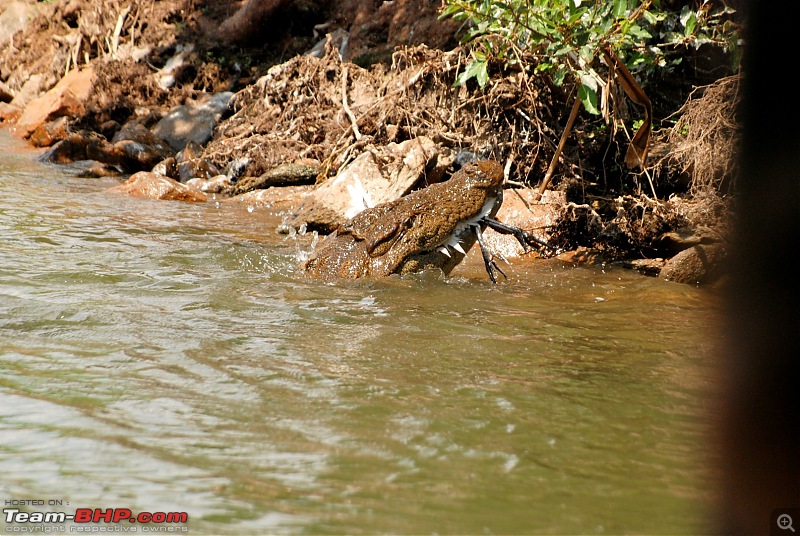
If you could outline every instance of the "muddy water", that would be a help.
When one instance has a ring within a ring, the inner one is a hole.
[[[295,266],[311,239],[274,234],[279,216],[245,206],[141,201],[103,192],[116,180],[78,179],[64,170],[37,164],[4,131],[0,135],[0,499],[59,499],[68,513],[77,508],[128,508],[134,511],[188,512],[191,534],[349,533],[450,534],[698,533],[706,530],[713,487],[706,447],[715,298],[709,291],[638,276],[625,271],[567,267],[558,262],[514,263],[506,283],[492,286],[474,257],[449,280],[427,275],[367,283],[321,284],[299,278]]]

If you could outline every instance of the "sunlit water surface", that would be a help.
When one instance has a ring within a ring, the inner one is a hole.
[[[429,534],[667,534],[703,532],[707,528],[713,487],[706,453],[713,324],[717,301],[711,291],[652,279],[621,270],[567,266],[557,261],[516,262],[506,270],[509,280],[493,286],[474,257],[450,279],[426,275],[369,282],[325,284],[300,278],[295,266],[312,239],[275,234],[281,215],[235,203],[192,204],[139,200],[105,192],[117,179],[77,179],[65,169],[39,164],[5,132],[0,135],[0,499],[57,499],[74,508],[128,508],[134,511],[189,512],[189,529],[196,534]]]

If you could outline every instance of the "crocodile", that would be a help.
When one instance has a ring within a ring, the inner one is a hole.
[[[448,180],[413,192],[401,198],[365,209],[342,224],[322,241],[300,268],[305,274],[322,279],[377,277],[421,271],[433,267],[440,269],[446,275],[459,264],[477,240],[480,244],[487,270],[492,281],[496,283],[496,273],[504,274],[483,242],[482,233],[488,225],[500,232],[513,234],[525,247],[531,246],[542,247],[547,245],[524,231],[493,220],[502,202],[504,174],[502,166],[494,160],[475,160],[467,163]]]

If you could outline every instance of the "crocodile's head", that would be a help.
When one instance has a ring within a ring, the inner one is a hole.
[[[497,161],[482,160],[467,163],[447,181],[411,193],[399,199],[364,210],[343,224],[323,241],[301,268],[305,273],[326,279],[377,276],[417,271],[430,267],[439,267],[446,275],[459,263],[476,240],[475,226],[481,226],[480,220],[485,217],[493,217],[502,201],[503,168]]]

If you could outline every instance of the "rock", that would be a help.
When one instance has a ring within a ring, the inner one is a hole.
[[[32,100],[26,105],[22,114],[17,122],[16,133],[26,138],[37,128],[44,123],[61,116],[75,116],[84,113],[84,103],[91,93],[94,76],[94,68],[89,66],[79,70],[73,70],[65,76],[51,89],[41,96]]]
[[[166,158],[154,166],[151,171],[157,174],[166,176],[178,181],[177,162],[175,157],[170,156]]]
[[[122,163],[127,170],[134,171],[150,170],[158,163],[172,154],[171,149],[166,142],[158,138],[147,128],[137,122],[128,122],[115,135],[112,140],[114,146],[118,154],[120,154]]]
[[[205,193],[220,193],[229,189],[231,185],[230,179],[225,175],[218,175],[209,179],[201,178],[193,178],[187,181],[186,185]]]
[[[207,160],[201,157],[202,147],[194,141],[190,141],[176,156],[177,181],[186,182],[194,178],[198,178],[207,180],[220,175],[218,168],[213,164]]]
[[[10,103],[22,110],[24,110],[28,103],[40,96],[45,82],[45,77],[41,74],[35,74],[30,76],[29,76],[21,88],[15,93],[14,97]]]
[[[9,103],[13,100],[14,96],[13,90],[0,80],[0,102],[5,103]]]
[[[92,160],[79,160],[66,165],[71,169],[75,171],[78,177],[87,178],[116,177],[121,175],[121,171],[116,166]]]
[[[206,202],[207,198],[205,194],[167,177],[146,171],[141,171],[132,175],[123,184],[109,189],[108,191],[123,193],[134,197],[163,200],[174,200],[190,202]]]
[[[36,7],[31,2],[15,1],[8,3],[4,2],[5,6],[0,11],[0,46],[4,46],[13,36],[17,32],[26,28],[36,13]]]
[[[66,117],[60,117],[57,119],[40,125],[31,135],[29,139],[30,143],[36,147],[49,147],[57,142],[67,138],[70,133],[69,124],[69,119]]]
[[[642,274],[650,276],[658,276],[667,262],[662,258],[654,258],[652,259],[640,259],[616,261],[609,263],[612,265],[634,270]]]
[[[659,273],[659,278],[674,282],[692,284],[707,284],[716,282],[723,274],[724,262],[727,256],[726,249],[722,243],[704,245],[700,244],[684,250],[668,260]]]
[[[568,251],[558,254],[556,258],[565,262],[580,264],[599,264],[603,262],[602,254],[599,251],[582,246],[581,246],[573,250]]]
[[[266,172],[259,177],[245,177],[238,181],[234,187],[233,194],[238,195],[254,190],[275,187],[308,184],[314,184],[322,169],[320,162],[316,160],[307,159],[291,163],[282,164]]]
[[[295,214],[286,224],[297,229],[305,223],[309,229],[330,232],[339,225],[365,208],[396,199],[408,193],[426,177],[426,169],[435,167],[440,148],[428,137],[419,137],[399,144],[391,143],[384,147],[373,147],[359,155],[356,159],[339,172],[335,178],[324,183],[306,198]]]
[[[63,164],[83,160],[93,160],[112,165],[120,165],[121,157],[116,148],[101,135],[90,131],[80,131],[70,134],[64,139],[56,143],[38,158],[43,161]]]
[[[0,102],[0,122],[13,122],[17,120],[21,114],[22,110],[18,107],[10,103]]]
[[[505,189],[503,197],[503,203],[497,214],[497,219],[505,224],[519,228],[530,233],[540,240],[547,242],[549,238],[548,230],[555,224],[566,202],[565,192],[546,190],[538,203],[534,201],[538,191],[529,187],[519,189]],[[487,229],[484,234],[485,241],[491,250],[508,258],[519,257],[526,252],[518,241],[511,235],[501,234],[491,229]]]
[[[255,190],[227,199],[226,202],[244,203],[250,206],[268,209],[276,213],[288,213],[300,205],[305,198],[313,191],[313,187],[309,185],[300,185],[298,186],[290,186],[278,187],[267,189]],[[278,232],[289,233],[292,228],[282,225],[278,228]]]
[[[216,93],[201,103],[190,105],[181,105],[170,110],[153,128],[153,133],[158,137],[164,140],[176,151],[181,151],[191,140],[203,146],[211,139],[215,127],[228,105],[234,94],[230,92]]]

